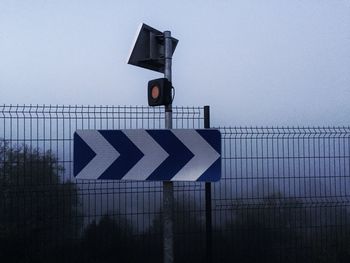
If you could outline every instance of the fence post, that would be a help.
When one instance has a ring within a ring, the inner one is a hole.
[[[206,221],[206,262],[211,263],[212,261],[212,216],[211,195],[211,183],[206,181],[205,186],[205,201]],[[210,128],[210,106],[204,106],[204,128]]]

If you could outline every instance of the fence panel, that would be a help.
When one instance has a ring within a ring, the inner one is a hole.
[[[223,150],[223,177],[213,190],[213,203],[216,240],[215,254],[221,262],[278,262],[348,262],[350,258],[350,215],[349,211],[350,191],[350,127],[314,128],[248,128],[226,127],[221,129]]]
[[[162,182],[136,182],[75,180],[73,176],[73,132],[78,129],[164,129],[164,112],[163,108],[98,106],[47,106],[43,105],[29,106],[4,106],[0,108],[0,181],[1,185],[0,228],[1,255],[13,262],[54,262],[58,261],[73,262],[95,262],[116,261],[120,262],[161,261],[162,257],[161,234],[161,214]],[[184,255],[193,239],[202,240],[202,233],[198,219],[202,217],[202,201],[196,202],[194,197],[203,195],[202,185],[198,183],[175,183],[175,190],[177,215],[176,239],[181,240],[179,249]],[[203,107],[173,107],[173,128],[203,128]],[[186,232],[193,232],[192,237]]]
[[[0,255],[9,262],[162,262],[161,216],[162,182],[136,182],[75,180],[73,176],[73,132],[78,129],[164,129],[164,112],[163,108],[99,106],[17,106],[0,106]],[[349,212],[350,186],[350,127],[318,128],[252,128],[222,127],[222,180],[212,186],[213,240],[213,260],[219,262],[350,262],[350,216]],[[177,262],[203,262],[205,258],[205,186],[201,183],[175,183],[175,258]],[[174,128],[203,128],[205,110],[201,107],[173,107]]]

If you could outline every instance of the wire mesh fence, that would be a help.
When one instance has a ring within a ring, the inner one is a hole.
[[[158,108],[121,106],[10,106],[0,106],[0,255],[8,262],[162,262],[161,202],[162,198],[162,182],[144,182],[75,180],[73,176],[73,132],[78,129],[164,129],[164,109]],[[213,247],[213,262],[350,262],[350,216],[349,212],[350,166],[350,127],[318,128],[253,128],[221,127],[222,141],[222,180],[212,186]],[[200,183],[177,182],[175,186],[175,262],[205,262],[205,200],[204,185]],[[203,107],[173,107],[173,127],[183,129],[204,128]]]
[[[216,238],[223,241],[224,246],[216,246],[216,255],[222,256],[221,261],[229,263],[231,258],[241,262],[346,262],[350,260],[350,216],[349,211],[350,191],[350,127],[309,128],[227,128],[221,128],[223,140],[223,165],[224,173],[220,183],[214,186],[213,205],[215,212]]]

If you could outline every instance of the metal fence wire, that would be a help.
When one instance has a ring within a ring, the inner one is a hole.
[[[3,262],[162,262],[162,182],[143,182],[76,180],[73,176],[73,132],[78,129],[164,129],[164,110],[159,108],[120,106],[59,106],[41,105],[19,106],[5,105],[0,107],[0,256]],[[212,183],[212,247],[206,247],[205,206],[205,187],[202,183],[182,182],[175,183],[175,262],[207,262],[205,249],[211,249],[213,262],[350,262],[350,127],[315,128],[275,128],[219,127],[222,135],[222,177],[219,183]],[[204,127],[204,107],[173,107],[173,128],[191,129]]]

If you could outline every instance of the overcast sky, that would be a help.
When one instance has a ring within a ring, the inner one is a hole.
[[[288,0],[176,1],[107,1],[103,0],[87,1],[63,0],[56,1],[30,0],[0,0],[0,104],[79,104],[102,105],[147,105],[146,88],[148,80],[161,77],[162,74],[125,64],[139,23],[143,22],[162,31],[169,29],[179,42],[173,58],[173,84],[177,90],[174,105],[185,106],[211,105],[212,124],[216,126],[232,125],[273,126],[350,125],[350,0]]]

